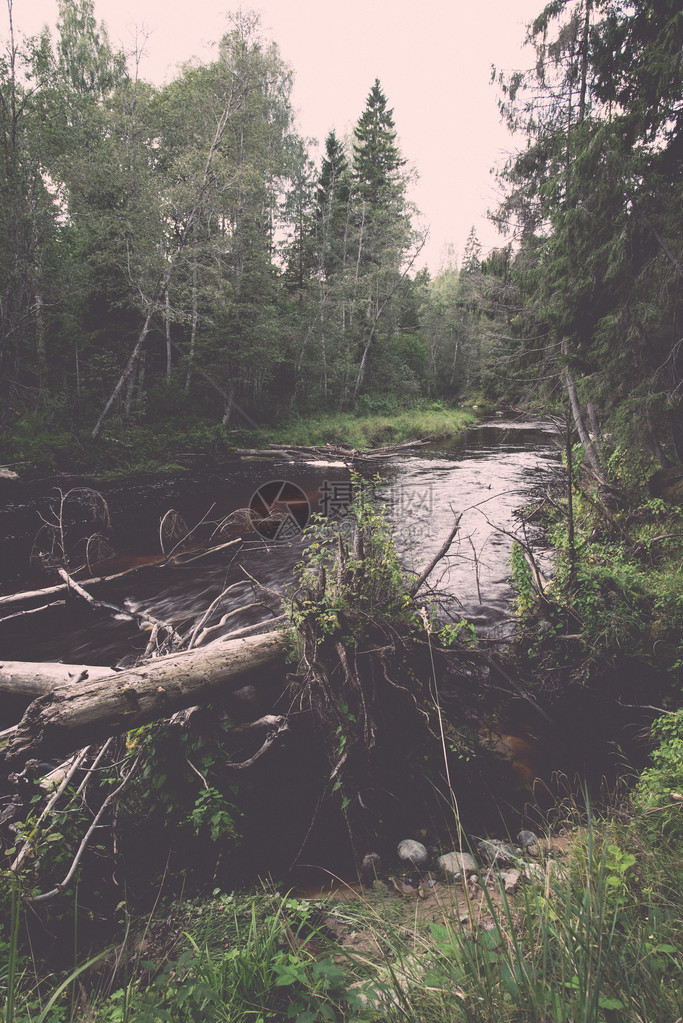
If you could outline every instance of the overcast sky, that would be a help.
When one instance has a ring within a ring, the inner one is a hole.
[[[394,115],[403,154],[420,175],[412,196],[430,229],[430,240],[423,259],[435,272],[449,243],[461,255],[470,228],[474,225],[485,250],[502,242],[485,214],[496,203],[497,189],[491,170],[514,145],[499,119],[496,88],[490,84],[491,64],[507,69],[526,67],[531,58],[523,46],[526,26],[544,6],[541,0],[369,0],[257,0],[240,6],[261,12],[265,34],[274,40],[295,74],[293,100],[301,133],[322,143],[332,127],[340,136],[352,130],[375,78],[379,78]],[[95,0],[96,18],[106,23],[113,41],[132,49],[137,28],[149,32],[141,74],[158,85],[172,78],[178,65],[191,58],[212,59],[211,45],[227,30],[226,13],[241,5],[216,0]],[[57,20],[57,0],[13,0],[15,30],[31,34],[47,23],[53,29]],[[2,35],[7,38],[7,13],[3,13]]]

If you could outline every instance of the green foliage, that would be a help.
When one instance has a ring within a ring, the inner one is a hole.
[[[10,899],[18,884],[17,877],[21,877],[20,887],[23,895],[34,895],[50,888],[66,874],[90,821],[90,817],[74,798],[75,790],[67,788],[62,804],[42,820],[41,812],[44,804],[44,795],[38,792],[29,799],[29,810],[24,820],[14,820],[15,835],[13,844],[4,846],[3,852],[8,866],[26,845],[20,875],[8,870],[0,872],[0,900],[4,903]],[[77,871],[69,890],[74,892],[80,875]],[[105,846],[97,845],[97,852],[102,853]]]
[[[167,1020],[176,1023],[244,1023],[256,1021],[297,1019],[311,1023],[343,1019],[358,1006],[358,999],[348,989],[348,975],[326,952],[328,943],[315,919],[319,914],[310,903],[272,894],[244,896],[215,894],[189,921],[192,930],[184,932],[181,956],[156,964],[152,961],[143,962],[140,976],[132,978],[127,987],[115,990],[111,996],[97,999],[93,1007],[93,1018],[100,1023],[159,1023]]]
[[[447,624],[437,629],[435,634],[439,642],[444,648],[448,648],[456,646],[463,647],[472,646],[476,645],[478,639],[476,627],[465,618],[459,622]]]
[[[393,444],[428,436],[443,437],[457,435],[476,419],[473,414],[461,409],[448,408],[437,402],[423,403],[402,411],[387,408],[387,398],[366,398],[359,401],[359,407],[367,412],[327,414],[323,416],[314,415],[296,420],[283,421],[278,427],[253,435],[256,443],[274,440],[307,445],[348,443],[356,449]]]
[[[520,543],[514,542],[511,549],[510,559],[511,571],[511,579],[515,594],[517,614],[521,616],[528,614],[536,607],[537,599],[537,590],[533,582],[532,572],[524,553],[524,549]]]
[[[356,646],[366,636],[373,633],[384,624],[413,620],[414,612],[408,593],[408,584],[395,549],[392,527],[388,521],[385,506],[378,503],[375,492],[381,481],[378,476],[371,484],[352,470],[353,498],[345,514],[335,521],[318,515],[307,528],[304,559],[297,567],[299,581],[290,601],[290,617],[297,630],[303,630],[309,622],[325,636]]]
[[[307,1022],[400,1019],[409,1023],[625,1023],[680,1018],[682,973],[678,951],[683,938],[680,857],[665,845],[654,850],[639,843],[640,825],[596,821],[589,812],[587,827],[575,825],[565,856],[530,864],[530,877],[515,896],[506,892],[501,878],[495,890],[483,889],[481,905],[459,886],[438,885],[439,897],[423,922],[412,901],[396,899],[381,882],[357,899],[311,901],[266,891],[247,893],[214,891],[211,899],[178,901],[144,924],[144,954],[137,950],[127,979],[119,973],[115,984],[99,971],[91,973],[92,958],[63,978],[30,979],[24,959],[16,959],[11,1001],[5,979],[4,1019],[12,1023],[64,1023],[89,1018],[95,1023],[235,1023],[298,1020]],[[2,965],[9,964],[11,939],[0,950]],[[78,1004],[68,1001],[75,980],[80,983]],[[132,953],[127,946],[119,950],[119,959]]]
[[[614,834],[591,825],[584,839],[574,845],[568,865],[549,864],[536,872],[515,901],[501,887],[497,901],[487,894],[486,903],[493,920],[487,930],[471,931],[467,926],[469,912],[430,926],[436,951],[425,980],[431,990],[456,991],[455,1000],[443,999],[444,1018],[472,1023],[517,1023],[574,1023],[578,1020],[606,1023],[677,1017],[679,1006],[680,967],[676,965],[676,943],[680,935],[674,891],[660,873],[649,896],[643,896],[636,874],[636,855],[625,850]]]
[[[652,755],[652,766],[642,772],[634,794],[635,807],[641,814],[641,825],[654,842],[664,841],[679,844],[683,838],[683,710],[672,714],[665,714],[656,721],[652,729],[653,736],[659,743]]]
[[[511,280],[519,299],[503,349],[520,397],[555,400],[567,366],[576,378],[582,402],[593,402],[612,437],[638,458],[644,450],[662,460],[680,460],[680,373],[676,358],[680,321],[681,180],[677,170],[681,123],[680,10],[674,0],[665,0],[654,8],[647,0],[579,0],[573,3],[549,3],[529,29],[528,41],[535,51],[526,71],[500,77],[502,110],[512,131],[526,133],[525,143],[500,173],[508,194],[498,212],[502,225],[516,226],[521,242],[511,266]]]
[[[366,106],[354,129],[355,136],[353,170],[363,200],[371,204],[388,205],[403,191],[404,185],[400,170],[405,163],[396,144],[396,133],[392,110],[388,109],[387,100],[380,86],[380,81],[376,79],[367,98]]]
[[[216,842],[225,838],[237,839],[238,835],[235,826],[234,818],[236,814],[235,806],[231,803],[214,787],[207,787],[199,794],[189,815],[188,820],[197,835],[206,829],[212,842]]]
[[[679,639],[683,623],[683,600],[681,593],[683,566],[680,555],[680,536],[683,531],[683,512],[665,499],[649,497],[644,485],[646,468],[617,450],[614,461],[624,483],[629,482],[630,490],[622,493],[621,507],[609,512],[584,477],[576,478],[573,490],[574,518],[574,542],[571,548],[565,510],[561,504],[544,511],[544,524],[556,554],[553,580],[540,601],[535,597],[530,572],[520,548],[512,551],[513,577],[521,620],[529,623],[528,631],[522,630],[522,642],[528,644],[528,655],[544,663],[575,664],[576,671],[587,679],[607,664],[615,666],[634,658],[669,675],[672,688],[676,686],[681,666]],[[580,636],[581,648],[572,652],[562,635]]]
[[[295,900],[281,900],[274,913],[260,920],[253,902],[247,926],[236,920],[234,944],[226,948],[210,950],[188,935],[189,947],[177,962],[167,963],[155,976],[148,990],[140,994],[133,1019],[175,1020],[202,1023],[225,1021],[231,1023],[259,1019],[294,1019],[312,1022],[337,1019],[338,1003],[350,1001],[343,990],[344,972],[329,958],[317,959],[306,953],[299,943],[305,929],[307,939],[311,932],[306,922],[307,913],[299,914]]]
[[[242,811],[234,804],[239,792],[237,784],[226,765],[231,758],[226,737],[232,723],[225,719],[214,729],[206,728],[196,733],[162,725],[146,726],[128,734],[128,747],[142,756],[142,762],[130,790],[122,816],[125,825],[126,818],[163,820],[165,826],[174,825],[179,828],[189,826],[204,842],[219,843],[225,848],[233,848],[240,839],[238,821]]]

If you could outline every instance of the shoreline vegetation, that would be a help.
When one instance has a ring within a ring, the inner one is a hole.
[[[163,431],[152,425],[115,424],[95,445],[76,433],[41,433],[6,440],[4,469],[27,481],[48,473],[78,474],[99,481],[148,473],[184,472],[193,456],[198,463],[204,460],[217,464],[230,461],[235,450],[247,448],[266,448],[270,445],[324,446],[342,444],[360,450],[424,439],[437,440],[458,437],[477,422],[477,412],[465,406],[449,407],[441,402],[430,402],[392,411],[363,413],[341,412],[325,414],[316,413],[279,422],[271,426],[230,428],[202,423],[185,425],[178,421],[165,424]]]

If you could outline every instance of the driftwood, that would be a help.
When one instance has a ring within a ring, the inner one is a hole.
[[[101,666],[77,665],[49,662],[0,661],[0,694],[12,695],[33,700],[50,692],[56,687],[78,684],[88,679],[110,677],[113,673],[113,669]]]
[[[141,666],[98,678],[90,678],[58,686],[31,703],[19,724],[3,733],[6,744],[0,755],[7,765],[27,756],[60,754],[64,755],[83,746],[160,718],[167,718],[176,711],[216,697],[222,691],[240,689],[265,667],[283,660],[285,638],[281,633],[271,632],[261,635],[215,642],[203,648],[154,659]]]
[[[447,554],[454,539],[458,531],[462,517],[462,513],[455,514],[455,522],[448,536],[437,553],[423,570],[409,589],[409,595],[414,598],[418,592],[436,566]]]
[[[0,596],[0,608],[11,607],[30,603],[35,600],[43,600],[47,597],[66,595],[70,588],[69,583],[63,583],[28,591],[20,591],[8,595]],[[161,567],[166,563],[160,557],[159,560],[148,565],[138,565],[110,575],[92,577],[78,581],[82,587],[90,587],[114,581],[126,576],[155,567]]]
[[[349,461],[368,459],[384,458],[403,451],[418,448],[432,442],[435,438],[426,438],[383,447],[359,450],[344,444],[309,446],[272,444],[265,448],[256,449],[252,448],[234,449],[233,454],[242,459],[264,458],[306,461],[322,459],[327,460]]]
[[[144,612],[131,612],[110,603],[97,600],[79,583],[74,580],[64,568],[59,568],[58,573],[72,591],[94,609],[101,609],[110,611],[116,615],[125,617],[137,623],[140,628],[145,629],[151,626],[155,630],[163,629],[167,634],[167,639],[172,646],[180,646],[183,640],[170,624],[163,622]]]

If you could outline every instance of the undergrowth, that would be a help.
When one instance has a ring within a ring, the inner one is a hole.
[[[98,442],[93,442],[84,426],[88,418],[72,416],[63,422],[37,413],[17,424],[4,438],[2,462],[27,478],[39,473],[84,473],[99,479],[113,479],[143,473],[181,472],[186,468],[187,456],[206,456],[219,461],[229,458],[232,448],[266,446],[271,443],[306,445],[345,444],[360,448],[388,445],[425,437],[446,437],[458,434],[475,421],[475,415],[467,410],[448,408],[438,401],[405,409],[371,409],[357,412],[317,413],[258,426],[239,421],[227,425],[199,418],[196,411],[179,407],[177,413],[155,418],[152,422],[112,421]]]
[[[557,495],[532,514],[542,523],[555,554],[553,578],[539,599],[532,575],[518,545],[512,552],[512,575],[520,621],[520,651],[542,672],[544,665],[564,664],[585,681],[629,661],[636,661],[666,675],[671,696],[680,694],[681,666],[680,637],[683,631],[683,509],[671,500],[655,497],[648,491],[648,478],[641,465],[632,466],[622,451],[614,460],[616,501],[605,503],[591,478],[576,472],[573,490],[573,539],[568,526],[568,503]]]
[[[253,436],[254,441],[263,443],[278,442],[305,445],[320,445],[345,443],[359,449],[394,444],[425,437],[448,437],[459,433],[475,421],[475,416],[466,410],[448,408],[436,402],[422,407],[389,413],[358,414],[349,412],[331,413],[298,420],[289,420],[273,429],[257,431]]]
[[[661,841],[653,848],[638,816],[626,819],[622,809],[615,819],[593,820],[590,810],[572,823],[573,835],[563,857],[538,861],[527,883],[514,894],[507,893],[501,879],[477,894],[441,879],[433,912],[420,916],[415,902],[397,899],[381,879],[370,889],[349,890],[345,899],[303,899],[268,888],[248,893],[214,892],[211,898],[158,907],[155,916],[132,925],[118,948],[80,964],[70,975],[39,979],[28,956],[16,955],[16,933],[1,946],[4,1023],[88,1021],[95,1023],[137,1023],[168,1020],[176,1023],[347,1020],[465,1023],[640,1023],[679,1019],[683,1011],[680,949],[683,926],[682,865],[676,846]]]

